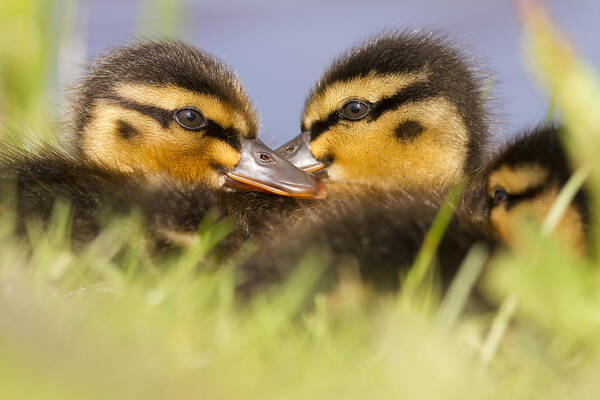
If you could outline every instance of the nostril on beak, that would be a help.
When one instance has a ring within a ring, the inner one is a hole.
[[[259,153],[258,156],[261,161],[266,162],[270,162],[272,161],[272,157],[268,154],[264,153]]]

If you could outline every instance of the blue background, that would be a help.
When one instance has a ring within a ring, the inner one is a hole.
[[[501,123],[496,132],[507,135],[544,119],[548,104],[545,94],[538,89],[526,64],[514,2],[507,0],[484,1],[480,0],[374,1],[337,0],[323,1],[226,0],[209,2],[187,0],[182,5],[183,15],[178,26],[178,36],[221,57],[236,70],[258,109],[262,120],[261,137],[270,145],[279,145],[298,133],[299,119],[306,94],[333,57],[358,41],[385,28],[412,28],[431,27],[451,34],[493,75],[495,83],[492,94],[495,100],[493,110]],[[100,1],[80,0],[77,5],[80,52],[67,61],[79,61],[96,55],[107,48],[124,44],[136,36],[141,26],[151,27],[159,21],[159,15],[146,12],[140,21],[140,2],[111,0]],[[553,16],[572,39],[576,47],[595,68],[600,64],[600,53],[597,42],[599,37],[600,1],[573,1],[555,0],[546,2]]]

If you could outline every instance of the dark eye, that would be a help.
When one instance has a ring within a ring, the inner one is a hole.
[[[269,154],[263,153],[258,153],[258,156],[259,160],[265,163],[268,163],[273,161],[271,156]]]
[[[492,200],[492,205],[494,206],[498,205],[508,199],[508,194],[505,190],[504,188],[499,187],[494,190]]]
[[[294,151],[294,147],[292,146],[288,146],[285,148],[285,152],[288,154],[292,153]]]
[[[363,118],[369,113],[370,109],[369,105],[363,101],[353,100],[348,102],[340,109],[339,113],[342,118],[350,120],[358,120]]]
[[[198,110],[191,108],[184,108],[176,111],[175,118],[178,124],[184,128],[190,130],[198,130],[204,127],[206,123],[206,120],[202,114]]]

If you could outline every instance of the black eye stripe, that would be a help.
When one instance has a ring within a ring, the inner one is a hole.
[[[404,104],[421,101],[439,95],[441,90],[426,82],[417,82],[402,89],[393,95],[382,99],[371,105],[371,111],[366,117],[368,121],[376,121],[381,115],[387,111],[395,109]],[[339,110],[335,110],[326,117],[313,123],[309,129],[311,136],[311,142],[340,121]]]
[[[174,117],[173,117],[175,110],[168,110],[157,107],[145,105],[123,99],[115,96],[110,98],[110,100],[122,107],[136,111],[155,119],[163,128],[167,128],[170,123],[174,121]],[[217,123],[209,119],[206,119],[205,127],[201,129],[204,133],[204,136],[214,137],[223,141],[239,151],[241,148],[241,133],[233,128],[223,128]]]
[[[239,151],[241,148],[241,134],[236,130],[232,128],[224,128],[215,122],[211,120],[207,120],[204,130],[205,131],[204,136],[217,138],[223,141]]]
[[[378,119],[381,115],[387,111],[395,109],[402,105],[420,101],[436,96],[440,94],[440,89],[426,82],[419,82],[408,86],[391,96],[382,99],[373,105],[371,113],[369,114],[367,118],[372,121]]]
[[[319,120],[313,123],[310,128],[310,140],[313,141],[324,132],[329,129],[336,124],[342,119],[337,111],[335,111],[330,114],[325,119]]]
[[[506,210],[510,210],[521,202],[523,201],[530,200],[536,197],[540,194],[546,189],[546,185],[539,185],[541,186],[536,186],[528,189],[523,192],[515,194],[508,193],[508,197],[505,202],[506,206]]]
[[[132,110],[141,113],[150,117],[156,120],[163,128],[167,128],[173,119],[173,110],[166,110],[158,107],[146,105],[141,104],[136,102],[123,99],[119,97],[114,96],[107,98],[114,103],[124,108]]]
[[[324,157],[319,157],[318,160],[324,163],[329,166],[334,163],[335,159],[334,155],[330,153],[328,153],[323,156]]]

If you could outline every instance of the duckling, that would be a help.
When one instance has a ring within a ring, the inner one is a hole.
[[[365,186],[388,190],[401,188],[409,191],[432,190],[443,193],[460,177],[472,180],[478,176],[487,159],[489,120],[481,73],[466,60],[462,52],[442,36],[429,33],[394,32],[382,34],[359,44],[335,60],[308,95],[301,120],[301,134],[276,150],[297,166],[307,171],[326,173],[329,181],[348,185],[359,190]]]
[[[326,246],[334,265],[356,264],[363,279],[378,289],[398,288],[399,274],[411,265],[437,212],[443,196],[453,183],[463,178],[470,181],[469,194],[480,189],[480,174],[487,158],[489,120],[480,74],[471,67],[459,50],[442,37],[430,34],[397,32],[382,34],[355,47],[334,61],[308,95],[301,120],[301,134],[276,150],[301,169],[327,177],[328,187],[344,198],[334,198],[302,212],[301,226],[296,226],[273,242],[279,249],[262,250],[241,269],[249,277],[241,290],[261,285],[263,281],[283,279],[309,247],[316,245]],[[491,243],[488,237],[460,211],[447,233],[440,251],[442,282],[447,285],[469,247],[478,240]],[[337,275],[335,268],[327,268],[329,277]]]
[[[297,226],[270,243],[241,267],[246,278],[240,285],[240,293],[245,296],[286,278],[297,266],[302,257],[312,248],[320,249],[326,270],[319,290],[328,290],[348,269],[357,268],[362,281],[379,291],[398,290],[401,275],[412,265],[442,201],[440,197],[433,194],[425,195],[402,191],[387,191],[377,196],[355,196],[331,198],[306,214],[301,226]],[[570,178],[572,171],[570,162],[561,142],[559,126],[552,125],[539,127],[519,135],[498,152],[482,174],[486,196],[478,198],[490,224],[478,224],[465,209],[458,208],[442,240],[437,252],[442,290],[448,286],[469,249],[476,243],[484,244],[491,253],[502,244],[513,245],[518,238],[515,231],[518,222],[526,215],[533,215],[541,222],[546,216],[562,188]],[[556,228],[558,236],[579,254],[587,254],[590,246],[590,212],[587,192],[584,186],[577,193]]]
[[[560,127],[553,125],[538,127],[520,134],[501,151],[497,155],[485,173],[490,222],[499,237],[508,244],[514,244],[516,224],[526,215],[532,215],[541,223],[550,210],[560,191],[572,174],[571,164],[562,144],[560,136]],[[589,247],[590,210],[588,204],[588,196],[585,187],[579,190],[556,227],[556,233],[565,242],[582,254],[586,252]]]
[[[298,267],[299,263],[308,253],[316,251],[325,270],[315,290],[329,292],[347,275],[358,273],[358,278],[367,287],[379,293],[387,293],[399,290],[402,276],[406,274],[415,261],[424,240],[438,212],[442,198],[433,194],[425,196],[403,191],[387,191],[384,195],[373,197],[357,195],[330,198],[304,216],[302,223],[285,230],[280,230],[277,237],[267,241],[251,258],[239,267],[242,278],[238,290],[241,298],[252,295],[284,280]],[[464,211],[458,209],[448,227],[437,251],[438,276],[442,291],[447,289],[467,253],[477,242],[491,249],[495,246],[493,238],[472,221]]]
[[[86,77],[76,87],[72,112],[74,138],[71,151],[45,148],[36,153],[5,149],[0,168],[4,183],[16,182],[17,190],[16,207],[23,218],[33,214],[47,218],[55,199],[63,198],[72,204],[74,215],[74,235],[97,232],[99,209],[128,210],[140,199],[147,201],[148,186],[161,186],[160,191],[173,194],[173,198],[187,198],[177,193],[194,193],[204,210],[179,210],[196,216],[206,214],[210,208],[219,208],[223,196],[238,196],[225,212],[237,209],[253,212],[257,201],[269,202],[273,196],[243,196],[243,191],[251,190],[295,198],[317,198],[325,196],[324,186],[313,176],[298,169],[257,140],[258,120],[255,111],[235,74],[219,60],[204,52],[178,41],[148,41],[119,48],[96,60]],[[247,223],[237,211],[242,225]],[[165,200],[170,196],[156,197]]]
[[[274,158],[269,149],[256,139],[258,131],[257,116],[236,75],[217,59],[182,42],[161,41],[140,43],[118,49],[97,60],[84,80],[77,86],[73,110],[76,147],[80,158],[112,171],[150,175],[165,175],[187,182],[202,182],[214,188],[220,188],[227,185],[246,186],[282,195],[314,197],[321,188],[315,180],[292,169],[279,158]]]

